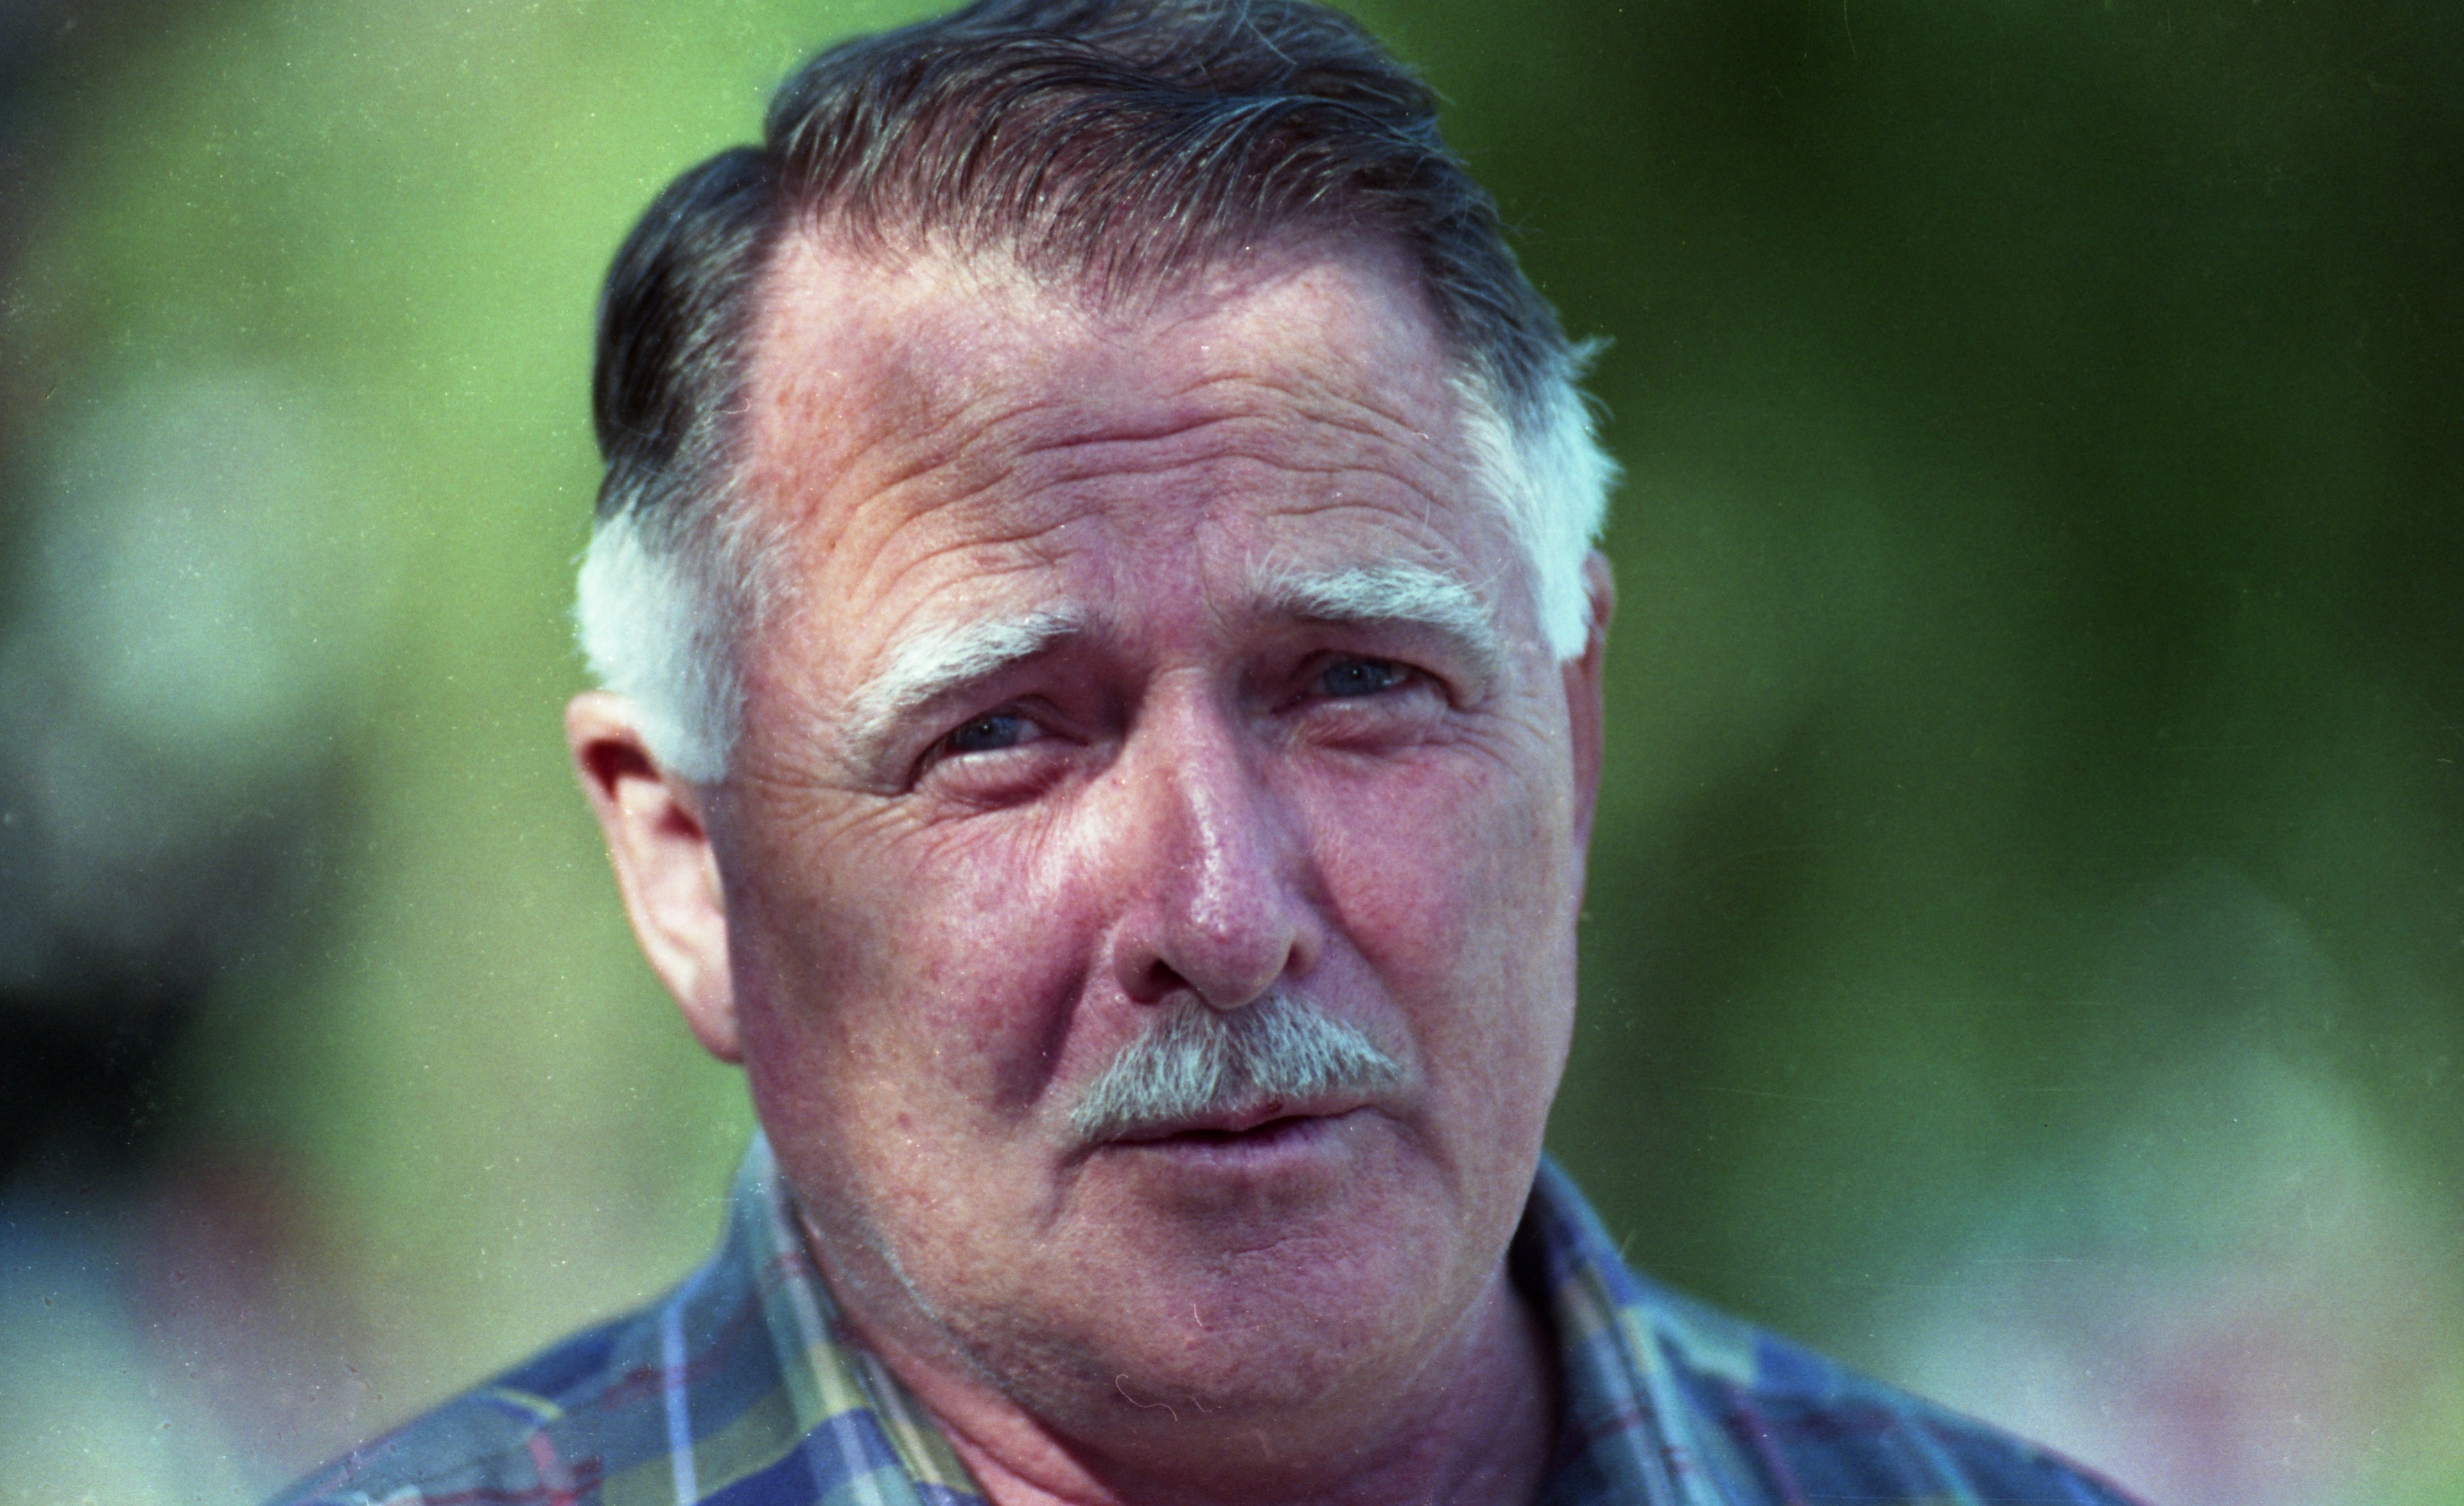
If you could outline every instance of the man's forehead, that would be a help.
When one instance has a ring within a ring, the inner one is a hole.
[[[837,480],[862,485],[869,461],[898,478],[926,464],[960,462],[971,448],[998,467],[1004,450],[1061,444],[1089,426],[1202,421],[1212,407],[1237,403],[1242,383],[1275,385],[1285,400],[1316,407],[1341,422],[1388,425],[1433,442],[1432,421],[1452,414],[1451,360],[1406,257],[1384,244],[1310,238],[1269,244],[1242,258],[1213,261],[1163,289],[1104,295],[1038,278],[999,257],[961,260],[928,251],[893,256],[806,233],[784,245],[764,277],[748,387],[751,455],[766,493],[799,511]]]

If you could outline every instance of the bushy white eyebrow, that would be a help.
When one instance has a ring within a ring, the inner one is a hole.
[[[891,646],[883,668],[849,696],[842,747],[859,764],[868,764],[902,724],[936,699],[1016,665],[1089,630],[1088,618],[1073,609],[1045,609],[1016,615],[924,628]],[[1366,627],[1397,626],[1436,631],[1472,656],[1484,674],[1495,674],[1504,666],[1505,651],[1490,609],[1465,582],[1421,565],[1389,565],[1317,571],[1279,570],[1265,575],[1253,589],[1266,614],[1298,620]]]
[[[1084,631],[1084,619],[1068,611],[1043,609],[1016,616],[930,627],[893,645],[885,667],[851,695],[843,734],[846,747],[859,757],[891,735],[903,721],[940,697],[996,674]]]
[[[1450,639],[1472,654],[1485,673],[1496,673],[1505,664],[1505,648],[1492,612],[1470,587],[1457,577],[1415,565],[1345,567],[1322,572],[1278,571],[1265,577],[1258,593],[1272,612],[1303,620],[1362,626],[1395,625],[1429,630]]]

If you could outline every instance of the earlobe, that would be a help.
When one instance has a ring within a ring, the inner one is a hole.
[[[576,697],[566,710],[567,740],[580,780],[602,827],[623,901],[639,943],[702,1045],[721,1061],[740,1061],[741,1045],[729,965],[724,899],[715,852],[704,819],[704,796],[697,787],[664,770],[648,747],[629,701],[607,692],[588,692]]]

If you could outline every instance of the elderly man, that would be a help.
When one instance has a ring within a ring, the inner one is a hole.
[[[1429,94],[1345,19],[1281,0],[989,0],[957,14],[825,52],[780,92],[761,146],[722,153],[670,187],[621,252],[605,296],[595,396],[607,474],[580,590],[583,640],[605,689],[573,702],[568,736],[642,945],[705,1047],[745,1070],[759,1123],[719,1253],[651,1308],[578,1338],[330,1467],[302,1489],[328,1502],[1435,1502],[2119,1501],[2061,1463],[1660,1291],[1629,1273],[1540,1142],[1571,1036],[1576,917],[1599,759],[1607,566],[1591,549],[1611,475],[1574,385],[1582,360],[1513,265],[1488,201],[1436,138]]]

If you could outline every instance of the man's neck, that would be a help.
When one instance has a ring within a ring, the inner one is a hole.
[[[1557,1362],[1550,1326],[1500,1272],[1456,1338],[1373,1410],[1355,1412],[1357,1427],[1328,1426],[1342,1411],[1321,1408],[1303,1419],[1234,1419],[1123,1394],[1139,1411],[1122,1437],[1067,1436],[1003,1394],[860,1329],[857,1337],[873,1348],[927,1407],[993,1506],[1259,1506],[1307,1502],[1322,1506],[1492,1506],[1536,1498],[1549,1463],[1560,1409]]]

